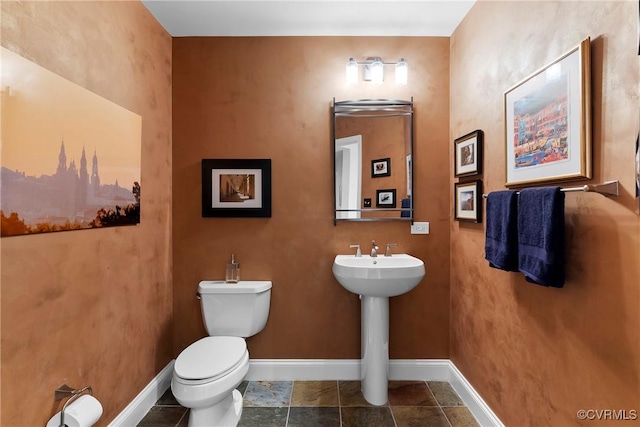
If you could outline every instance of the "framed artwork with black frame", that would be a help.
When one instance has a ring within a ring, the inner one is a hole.
[[[202,217],[271,217],[271,159],[202,159]]]
[[[387,177],[391,175],[391,171],[390,167],[391,163],[391,158],[384,158],[371,161],[371,178]]]
[[[483,130],[476,130],[454,140],[454,176],[459,177],[476,175],[482,173],[482,164]]]
[[[376,191],[376,207],[381,208],[396,208],[396,189],[380,189]]]
[[[481,202],[482,194],[482,180],[474,180],[476,181],[460,182],[456,182],[454,185],[454,219],[460,221],[466,221],[480,223],[482,219],[482,206]]]

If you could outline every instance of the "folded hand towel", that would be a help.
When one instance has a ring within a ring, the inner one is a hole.
[[[541,187],[521,190],[518,199],[518,248],[519,270],[524,273],[528,281],[545,286],[560,287],[564,286],[564,242],[565,230],[564,207],[564,194],[559,187]]]
[[[485,257],[489,262],[490,267],[501,269],[507,271],[518,271],[518,256],[517,205],[518,196],[516,191],[496,191],[488,194],[487,198],[486,213],[486,226]]]
[[[411,200],[410,198],[406,198],[401,200],[401,208],[405,209],[407,208],[411,208]],[[401,211],[401,217],[411,217],[411,212],[409,211]]]

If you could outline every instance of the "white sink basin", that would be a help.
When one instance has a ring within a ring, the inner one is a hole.
[[[363,296],[384,297],[397,296],[408,292],[417,286],[425,275],[424,261],[407,254],[395,254],[390,257],[383,256],[373,257],[366,255],[359,257],[352,255],[336,255],[332,270],[335,277],[342,286],[349,291]]]

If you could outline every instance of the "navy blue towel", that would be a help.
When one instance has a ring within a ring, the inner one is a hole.
[[[411,208],[411,200],[410,198],[406,198],[401,200],[401,208],[404,209]],[[408,211],[403,211],[405,210],[401,211],[401,217],[409,217],[411,216],[411,212],[407,210]]]
[[[518,271],[518,234],[517,207],[518,201],[517,191],[497,191],[489,193],[487,197],[486,212],[486,229],[485,252],[485,259],[489,261],[490,267],[496,268],[507,271]]]
[[[545,286],[558,287],[563,287],[565,278],[564,273],[565,226],[564,209],[564,194],[559,187],[541,187],[521,190],[518,199],[518,247],[519,269],[525,276],[527,281]]]

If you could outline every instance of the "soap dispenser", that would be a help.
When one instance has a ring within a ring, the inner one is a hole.
[[[240,264],[236,262],[234,254],[232,254],[230,263],[226,264],[226,283],[237,283],[240,279]]]

